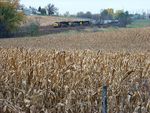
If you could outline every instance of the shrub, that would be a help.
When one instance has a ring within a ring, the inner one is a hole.
[[[29,25],[28,29],[28,33],[32,36],[37,36],[39,33],[39,24],[35,22],[33,22]]]
[[[4,36],[8,37],[10,33],[8,31],[6,28],[6,25],[4,23],[0,23],[0,38],[4,37]]]

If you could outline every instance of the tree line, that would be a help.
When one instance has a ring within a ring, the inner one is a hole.
[[[55,7],[54,4],[48,4],[45,8],[41,8],[41,6],[39,6],[38,10],[41,14],[42,15],[47,15],[45,14],[49,15],[52,15],[57,14],[58,10],[59,9]],[[47,10],[47,14],[46,12]]]
[[[90,12],[89,11],[85,13],[83,12],[78,12],[76,16],[82,18],[87,18],[92,19],[98,21],[102,22],[101,23],[105,20],[118,20],[123,28],[124,27],[126,26],[126,25],[131,23],[131,15],[132,17],[131,13],[130,15],[128,11],[120,10],[114,11],[114,9],[110,8],[106,9],[105,9],[100,12],[100,14],[93,14]]]

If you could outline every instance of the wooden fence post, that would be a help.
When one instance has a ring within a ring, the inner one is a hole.
[[[107,113],[107,87],[108,86],[104,85],[102,91],[102,113]]]

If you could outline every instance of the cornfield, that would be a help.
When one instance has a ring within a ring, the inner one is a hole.
[[[150,52],[108,52],[84,50],[70,51],[63,51],[40,49],[21,48],[17,48],[0,48],[0,113],[101,113],[102,105],[102,88],[103,84],[106,84],[108,88],[108,113],[150,113]]]
[[[0,47],[9,48],[23,47],[26,48],[35,48],[40,49],[38,48],[47,49],[55,49],[59,51],[68,50],[66,51],[79,50],[83,50],[88,49],[96,51],[101,50],[106,52],[115,51],[150,51],[150,26],[149,28],[133,29],[115,29],[111,31],[92,32],[92,31],[82,32],[72,31],[64,33],[53,34],[36,37],[13,38],[5,39],[0,39]]]

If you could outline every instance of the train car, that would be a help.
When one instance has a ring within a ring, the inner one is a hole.
[[[70,21],[70,26],[74,27],[77,26],[81,26],[82,25],[81,21],[72,21],[71,23]]]
[[[60,22],[55,22],[53,25],[54,28],[67,27],[71,26],[70,25],[70,22],[64,21]]]
[[[55,22],[53,25],[54,28],[58,28],[67,27],[72,27],[83,26],[87,26],[91,25],[91,22],[89,21],[63,21],[59,22]]]
[[[84,26],[88,26],[92,24],[91,23],[90,21],[82,21],[82,25]]]
[[[95,22],[95,24],[93,25],[100,27],[101,28],[105,28],[113,26],[118,26],[119,28],[120,22],[117,20],[102,20],[104,21],[99,21]]]

